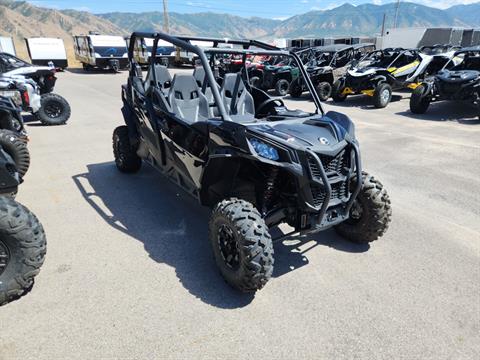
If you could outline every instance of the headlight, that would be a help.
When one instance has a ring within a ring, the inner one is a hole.
[[[0,90],[0,96],[7,97],[5,98],[10,98],[14,103],[17,106],[22,106],[22,99],[20,91],[12,90]]]
[[[262,157],[271,160],[276,161],[280,159],[280,157],[278,151],[272,146],[263,142],[263,141],[254,138],[250,138],[249,141],[252,146],[257,154]]]

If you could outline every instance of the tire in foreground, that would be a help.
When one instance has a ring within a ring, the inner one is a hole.
[[[256,208],[249,202],[233,198],[219,203],[213,210],[209,224],[209,235],[217,265],[224,279],[233,287],[243,292],[254,292],[264,287],[273,274],[274,253],[272,240],[266,225]]]

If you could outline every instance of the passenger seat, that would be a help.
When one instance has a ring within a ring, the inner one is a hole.
[[[186,75],[176,74],[173,79],[170,89],[168,97],[171,108],[175,115],[190,124],[198,121],[205,120],[211,117],[211,111],[207,100],[205,96],[201,91],[194,77],[190,75]]]
[[[160,88],[163,93],[167,96],[172,83],[172,78],[168,70],[165,66],[158,64],[154,64],[154,70],[156,77],[157,82],[156,86]],[[150,86],[153,84],[154,80],[152,69],[150,65],[145,84],[145,91],[147,92]]]
[[[228,73],[230,74],[226,74],[221,89],[221,93],[224,103],[226,109],[230,115],[255,115],[255,107],[253,97],[247,90],[240,74]]]

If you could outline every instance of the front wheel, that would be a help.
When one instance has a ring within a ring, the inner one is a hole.
[[[377,108],[384,108],[390,103],[392,96],[392,89],[390,85],[386,83],[380,83],[375,89],[373,98],[374,102],[374,106]]]
[[[284,79],[281,79],[277,81],[275,85],[275,91],[278,96],[286,96],[288,93],[290,86],[290,84],[288,80]]]
[[[294,98],[299,98],[302,96],[303,92],[303,87],[301,81],[298,79],[291,83],[289,92],[291,97]]]
[[[423,85],[419,85],[412,93],[410,100],[410,109],[412,113],[417,114],[423,114],[427,111],[431,101],[430,97],[427,95],[426,90],[427,90],[425,86]]]
[[[321,101],[326,101],[329,99],[332,94],[332,87],[330,83],[326,82],[321,82],[317,85],[316,90],[318,95]]]
[[[69,104],[66,99],[57,94],[49,93],[41,96],[41,107],[34,115],[42,124],[47,125],[62,125],[66,123],[69,119],[71,115],[71,109]]]
[[[347,96],[345,93],[345,87],[342,81],[338,80],[334,83],[332,91],[332,98],[334,101],[335,102],[342,102],[346,100]]]
[[[112,139],[113,141],[113,150],[115,162],[117,167],[121,172],[128,173],[134,173],[139,171],[141,167],[142,163],[141,159],[137,154],[135,149],[132,145],[130,141],[129,134],[127,126],[118,126],[114,131]]]
[[[25,207],[12,199],[4,196],[0,196],[0,305],[3,305],[21,296],[32,287],[34,278],[39,272],[44,260],[46,252],[46,238],[44,230],[42,226],[34,214]]]
[[[355,200],[350,212],[348,220],[335,227],[336,231],[343,237],[350,241],[357,243],[368,243],[376,240],[383,235],[387,230],[391,221],[392,211],[390,198],[382,183],[364,171],[362,174],[363,183],[360,192]],[[351,188],[356,188],[356,181],[352,181]]]
[[[215,260],[224,279],[233,287],[244,292],[254,292],[264,287],[273,273],[274,255],[272,240],[266,225],[256,208],[250,202],[233,198],[221,202],[214,208],[209,224],[209,236],[213,249]]]

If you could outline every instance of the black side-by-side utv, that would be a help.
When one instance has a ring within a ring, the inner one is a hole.
[[[353,122],[345,115],[335,112],[325,113],[313,86],[297,54],[284,51],[264,49],[248,40],[228,41],[242,49],[222,48],[216,47],[202,50],[187,40],[161,33],[134,33],[129,44],[134,44],[137,37],[154,38],[154,49],[162,39],[198,55],[202,71],[196,70],[196,79],[193,74],[177,73],[167,85],[163,80],[168,69],[157,63],[153,56],[146,77],[132,56],[133,46],[129,49],[130,70],[127,84],[122,87],[123,112],[125,125],[117,127],[113,133],[113,149],[116,166],[124,173],[134,173],[140,170],[143,161],[149,163],[197,199],[201,204],[213,208],[209,226],[209,235],[216,261],[221,273],[228,283],[242,291],[251,292],[262,288],[272,276],[274,260],[273,240],[269,230],[281,224],[287,224],[294,228],[294,233],[309,234],[332,228],[347,239],[359,243],[366,243],[376,240],[386,232],[391,219],[390,199],[382,184],[374,177],[363,171],[359,146]],[[245,62],[247,55],[259,55],[288,57],[294,61],[312,96],[317,109],[314,113],[288,109],[282,100],[270,97],[265,91],[250,85]],[[215,77],[215,56],[243,55],[245,69],[238,73],[226,74],[220,85]],[[218,44],[226,41],[216,39]]]
[[[462,49],[456,52],[454,57],[434,76],[428,78],[418,87],[413,91],[410,101],[410,108],[413,114],[422,114],[426,112],[432,102],[448,100],[453,101],[465,101],[470,102],[478,108],[478,115],[480,118],[480,46]]]

